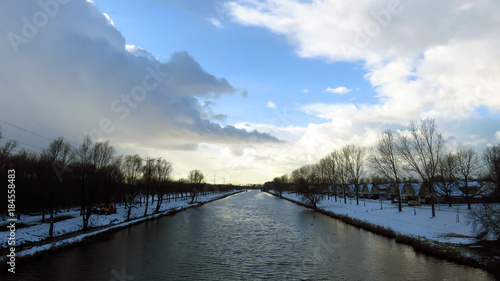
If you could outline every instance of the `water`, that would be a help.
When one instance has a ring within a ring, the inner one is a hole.
[[[127,229],[94,238],[93,242],[56,252],[17,267],[16,280],[259,280],[263,279],[274,280],[488,280],[492,278],[484,271],[459,265],[416,253],[410,247],[398,244],[393,241],[356,228],[284,200],[256,191],[249,191],[171,216],[135,225]]]

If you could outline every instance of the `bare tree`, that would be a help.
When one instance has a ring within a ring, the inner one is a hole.
[[[297,187],[297,189],[296,191],[300,193],[300,189],[298,186],[298,185],[301,180],[306,181],[306,180],[308,176],[308,170],[309,170],[307,166],[302,166],[304,167],[301,167],[292,171],[290,179]]]
[[[327,155],[327,157],[320,159],[320,161],[314,165],[314,171],[317,176],[318,184],[318,188],[322,194],[327,193],[328,198],[329,200],[329,192],[328,187],[330,183],[331,176],[330,173],[331,160]]]
[[[303,191],[301,192],[302,200],[304,203],[314,208],[317,208],[317,204],[321,201],[322,197],[322,196],[319,190],[317,190],[316,186],[308,186],[306,182],[305,181],[300,183],[303,188],[302,189]]]
[[[91,160],[93,165],[97,172],[98,171],[102,171],[105,167],[111,163],[116,152],[115,148],[109,144],[109,141],[104,141],[106,142],[101,142],[95,143],[92,153]]]
[[[172,163],[162,159],[158,159],[156,162],[154,169],[156,170],[158,188],[157,189],[157,205],[154,213],[158,213],[162,204],[168,182],[170,181],[170,177],[173,170],[173,166]]]
[[[472,208],[468,215],[468,222],[472,227],[473,231],[478,235],[478,238],[481,238],[485,236],[490,233],[496,237],[496,239],[500,239],[500,206],[496,204],[483,203],[482,206],[479,206]]]
[[[145,207],[144,216],[146,216],[149,204],[150,191],[152,183],[158,176],[158,174],[159,170],[154,167],[152,163],[152,162],[157,161],[161,161],[161,157],[156,159],[152,159],[148,158],[146,166],[144,166],[144,173],[143,173],[145,181],[146,186],[145,189],[146,206]],[[152,205],[154,202],[154,196],[153,194],[152,201]]]
[[[287,188],[288,182],[288,174],[287,176],[286,174],[279,177],[274,178],[273,181],[275,190],[278,191],[279,197],[283,197],[282,196],[283,191]]]
[[[109,141],[103,142],[99,142],[92,144],[92,138],[88,135],[84,137],[82,142],[75,152],[79,159],[82,172],[82,204],[81,209],[83,225],[83,229],[87,229],[94,205],[97,203],[97,195],[99,187],[108,179],[112,171],[112,165],[115,153],[115,148],[109,144]]]
[[[398,209],[400,213],[402,211],[401,196],[399,186],[402,175],[401,158],[398,151],[398,141],[395,135],[391,130],[387,130],[379,137],[378,142],[374,149],[371,152],[369,158],[369,164],[372,170],[383,177],[389,179],[396,187],[398,199]]]
[[[81,172],[82,181],[81,194],[81,205],[80,212],[82,216],[82,221],[83,229],[87,229],[90,216],[92,212],[92,208],[94,204],[94,196],[92,188],[87,188],[88,184],[86,180],[89,176],[91,170],[92,148],[92,139],[90,135],[86,135],[83,140],[79,147],[77,148],[75,153],[79,161],[79,165]]]
[[[457,185],[457,155],[451,152],[444,155],[439,159],[438,172],[437,177],[438,181],[436,183],[437,189],[437,193],[446,197],[449,207],[452,207],[452,197]]]
[[[191,203],[194,203],[194,201],[196,197],[199,190],[198,188],[202,183],[204,179],[204,174],[200,171],[196,169],[191,171],[190,172],[188,178],[189,183],[191,184],[192,194],[192,198]]]
[[[17,141],[11,140],[6,140],[3,146],[0,146],[0,167],[3,167],[7,158],[11,155],[13,150],[17,147],[18,144]],[[0,129],[0,140],[2,140],[2,133]],[[0,128],[1,130],[1,126]]]
[[[469,181],[473,175],[478,173],[481,168],[481,163],[478,156],[476,151],[472,149],[461,149],[456,152],[455,157],[455,169],[457,178],[464,182],[460,186],[461,192],[465,195],[467,202],[469,211],[471,208],[471,204],[470,199],[473,195],[473,191],[471,187],[469,187]]]
[[[321,201],[322,197],[323,197],[319,188],[320,182],[316,173],[315,169],[315,165],[305,165],[293,171],[291,177],[291,181],[295,184],[296,188],[296,192],[302,196],[302,201],[306,204],[314,208],[316,208],[317,203]]]
[[[344,204],[348,203],[346,198],[348,193],[347,191],[346,193],[346,188],[348,187],[349,181],[350,180],[349,175],[348,165],[346,159],[343,149],[339,151],[337,151],[336,156],[337,175],[338,175],[339,183],[341,185],[342,189],[342,195],[344,199]]]
[[[329,183],[333,185],[333,194],[335,198],[335,202],[337,202],[337,188],[341,182],[340,171],[342,169],[341,164],[340,155],[338,151],[334,150],[324,159],[326,159],[326,163],[328,167],[328,172],[327,174],[329,179]]]
[[[488,147],[484,153],[483,158],[484,161],[486,165],[488,173],[488,176],[493,183],[495,184],[496,188],[496,196],[499,196],[500,194],[498,194],[500,190],[500,144],[489,147]]]
[[[322,197],[321,191],[319,187],[320,185],[320,180],[315,170],[315,165],[307,165],[300,168],[299,169],[301,176],[298,181],[298,189],[302,197],[302,201],[306,204],[316,209],[318,203],[321,201]]]
[[[127,220],[130,220],[131,211],[133,204],[134,200],[138,193],[137,188],[137,182],[141,174],[142,170],[142,158],[137,154],[133,155],[126,155],[123,160],[121,168],[126,183],[130,189],[128,196],[128,205]]]
[[[43,158],[45,159],[46,163],[50,165],[55,173],[57,181],[54,180],[55,184],[49,184],[48,190],[49,212],[50,217],[49,220],[49,237],[53,238],[54,216],[56,205],[56,200],[57,188],[62,182],[61,173],[60,175],[59,171],[65,171],[73,159],[74,155],[73,151],[69,142],[65,141],[63,137],[59,137],[50,143],[49,147],[42,152]]]
[[[188,181],[191,183],[196,184],[200,184],[203,182],[204,178],[204,174],[199,170],[196,169],[191,171],[190,172],[188,177]]]
[[[365,158],[365,149],[359,146],[353,145],[347,145],[342,148],[342,153],[344,160],[344,166],[348,183],[354,184],[354,193],[355,191],[357,205],[359,205],[359,193],[360,189],[359,184],[364,172],[363,167],[364,162]]]
[[[445,141],[442,133],[437,130],[435,120],[421,120],[419,124],[412,120],[409,125],[408,130],[409,135],[405,134],[400,134],[400,143],[398,150],[403,160],[406,162],[405,169],[413,172],[419,175],[423,182],[427,184],[428,189],[431,200],[432,213],[432,217],[435,217],[435,192],[434,183],[437,173],[439,160],[442,154],[442,149]]]

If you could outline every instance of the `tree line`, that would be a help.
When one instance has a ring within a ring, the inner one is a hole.
[[[500,198],[500,144],[487,147],[481,155],[473,149],[458,149],[454,151],[445,151],[446,139],[438,129],[435,120],[411,120],[406,130],[396,132],[388,129],[380,135],[376,144],[371,149],[352,144],[336,149],[313,164],[303,166],[287,174],[274,178],[272,182],[266,183],[265,188],[273,188],[281,197],[284,190],[293,190],[302,195],[303,201],[314,207],[325,196],[334,196],[337,202],[337,195],[344,199],[344,204],[349,193],[349,185],[354,186],[354,193],[357,205],[359,204],[360,187],[362,183],[390,183],[397,187],[404,182],[420,182],[430,196],[430,202],[433,218],[435,214],[435,199],[438,194],[446,197],[451,207],[452,192],[458,188],[464,195],[467,201],[469,210],[471,207],[471,197],[475,195],[473,189],[468,183],[475,178],[490,182],[494,188],[493,197]],[[399,211],[402,210],[400,189],[396,187]]]
[[[0,129],[0,178],[7,180],[9,170],[15,170],[15,212],[18,220],[22,214],[42,214],[42,223],[49,222],[49,236],[53,238],[53,227],[56,220],[55,215],[59,210],[79,207],[83,229],[89,228],[89,220],[98,205],[113,202],[124,205],[127,209],[127,219],[130,219],[132,209],[145,204],[144,215],[148,213],[158,213],[164,200],[190,200],[193,204],[199,194],[205,195],[216,192],[224,192],[237,188],[231,185],[209,185],[205,183],[203,173],[196,169],[191,171],[186,179],[172,180],[173,164],[165,159],[159,158],[144,158],[137,154],[131,155],[117,155],[116,150],[108,141],[95,142],[87,134],[77,148],[73,148],[69,142],[62,137],[55,139],[39,153],[29,151],[24,149],[14,152],[18,145],[16,141],[3,139]],[[7,200],[0,200],[3,214],[7,211]],[[3,189],[7,195],[7,184],[3,184]]]

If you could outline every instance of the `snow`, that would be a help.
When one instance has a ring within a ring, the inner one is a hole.
[[[191,198],[184,198],[183,200],[173,201],[164,201],[161,206],[159,214],[152,214],[156,206],[156,202],[148,207],[148,215],[144,218],[145,203],[141,207],[133,208],[131,211],[130,221],[126,221],[127,217],[127,209],[123,206],[117,206],[117,211],[115,214],[103,215],[92,214],[89,221],[89,227],[95,228],[95,230],[55,242],[51,242],[40,246],[34,246],[30,248],[29,245],[45,240],[49,238],[49,223],[41,223],[41,215],[33,216],[21,216],[21,219],[16,221],[16,226],[21,223],[28,226],[15,230],[16,243],[15,247],[23,246],[28,247],[28,249],[15,253],[17,257],[29,256],[52,248],[81,241],[85,238],[114,228],[123,227],[137,222],[146,220],[161,216],[170,211],[177,210],[191,206],[190,202]],[[71,209],[57,214],[54,218],[65,216],[69,216],[70,218],[54,223],[54,238],[82,230],[82,218],[78,209]],[[220,198],[226,195],[237,193],[237,190],[227,192],[197,197],[196,203],[201,203]],[[1,231],[0,237],[9,237],[9,231]],[[0,247],[4,248],[10,247],[6,238]],[[7,222],[8,217],[3,217],[2,224],[4,230]],[[3,255],[0,260],[6,259]]]
[[[431,206],[426,206],[411,207],[404,204],[402,212],[398,212],[398,206],[387,200],[382,201],[366,199],[359,199],[359,205],[356,205],[356,198],[347,198],[347,202],[345,205],[343,198],[338,197],[337,203],[332,196],[328,201],[326,197],[316,205],[319,208],[340,215],[344,215],[367,222],[389,228],[400,234],[440,242],[456,244],[471,244],[477,241],[471,227],[467,222],[467,216],[468,212],[466,204],[456,204],[452,206],[436,204],[435,208],[436,212],[436,216],[432,218]],[[284,192],[282,196],[293,200],[301,202],[301,196],[297,194],[288,192]]]

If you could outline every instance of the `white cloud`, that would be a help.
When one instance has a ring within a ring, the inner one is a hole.
[[[115,27],[113,19],[108,15],[109,14],[104,13],[103,14],[109,23],[114,27]]]
[[[309,91],[309,89],[303,89],[302,92],[304,93],[308,93]]]
[[[211,24],[214,26],[220,29],[224,28],[223,27],[222,23],[217,19],[212,17],[212,18],[207,19],[211,22]]]
[[[495,137],[497,141],[500,141],[500,131],[498,131],[495,133]]]
[[[155,61],[155,60],[159,62],[158,58],[157,58],[145,49],[138,47],[134,45],[126,44],[125,47],[126,50],[132,54],[133,54],[138,57],[144,57],[149,59]]]
[[[270,101],[268,101],[266,106],[269,108],[274,108],[272,109],[277,108],[277,106],[274,102]]]
[[[332,93],[340,94],[341,95],[351,92],[351,89],[345,88],[347,87],[340,86],[336,88],[332,88],[328,87],[327,88],[325,91],[325,92]]]
[[[287,37],[294,46],[299,56],[322,58],[330,62],[341,61],[363,61],[367,79],[375,90],[374,103],[323,104],[317,103],[302,106],[303,110],[332,122],[324,127],[335,126],[346,121],[355,122],[354,126],[343,127],[341,135],[347,136],[356,128],[367,128],[405,125],[412,118],[436,118],[439,124],[445,124],[448,132],[454,135],[462,135],[464,126],[471,130],[480,130],[491,138],[492,125],[480,124],[487,118],[478,112],[478,108],[484,107],[494,114],[500,114],[500,96],[493,94],[500,90],[500,41],[500,37],[492,34],[500,34],[500,18],[495,14],[500,8],[500,1],[450,1],[446,2],[398,1],[360,1],[353,3],[340,0],[300,1],[263,0],[259,1],[232,1],[227,6],[234,20],[242,25],[262,27]],[[342,93],[348,89],[328,87],[327,92]],[[477,128],[470,126],[476,124]]]

